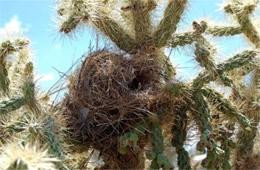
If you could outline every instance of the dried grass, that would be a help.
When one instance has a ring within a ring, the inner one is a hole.
[[[129,152],[125,155],[119,154],[118,149],[119,143],[118,138],[125,133],[131,130],[136,123],[158,112],[162,104],[159,100],[158,96],[164,95],[158,95],[161,91],[160,89],[163,83],[163,77],[161,67],[156,63],[154,58],[150,55],[137,54],[133,56],[120,55],[104,50],[102,50],[88,55],[80,68],[71,79],[70,90],[66,97],[64,104],[65,108],[63,114],[67,120],[67,126],[70,130],[71,138],[78,141],[88,147],[92,147],[100,151],[106,157],[110,157],[110,168],[136,167],[144,165],[139,165],[141,161],[140,155],[143,155],[141,151],[149,139],[139,139],[138,145],[141,150]]]

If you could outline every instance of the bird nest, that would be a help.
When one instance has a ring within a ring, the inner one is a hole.
[[[118,143],[118,137],[132,129],[136,123],[152,114],[158,107],[158,99],[156,96],[161,86],[162,72],[160,65],[156,63],[153,57],[140,54],[132,56],[120,55],[104,50],[93,53],[87,56],[85,60],[71,80],[70,90],[64,102],[65,110],[63,113],[67,118],[67,126],[70,130],[72,138],[79,141],[87,146],[91,146],[103,152],[108,148]]]

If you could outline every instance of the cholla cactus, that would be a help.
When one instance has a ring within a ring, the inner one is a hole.
[[[62,135],[57,138],[56,133],[62,134],[62,129],[56,127],[63,120],[55,121],[55,111],[45,102],[41,98],[38,94],[34,80],[33,59],[30,51],[28,47],[30,41],[21,37],[13,41],[9,40],[1,42],[1,79],[0,112],[0,127],[1,131],[0,158],[0,167],[4,169],[55,169],[59,167],[64,167],[62,161],[64,157],[60,141]]]
[[[59,31],[65,34],[69,35],[79,28],[88,25],[94,26],[98,32],[109,38],[118,49],[113,51],[105,49],[89,53],[81,65],[70,78],[69,90],[61,104],[51,107],[44,99],[39,96],[35,87],[32,58],[28,48],[28,40],[18,39],[14,41],[9,40],[1,42],[0,51],[0,129],[2,133],[0,148],[0,166],[9,169],[111,169],[174,169],[175,163],[168,152],[175,151],[178,169],[193,169],[189,152],[184,148],[191,123],[198,128],[199,140],[197,144],[197,150],[206,154],[206,158],[200,164],[206,169],[259,169],[258,159],[260,154],[255,139],[259,134],[259,120],[260,79],[259,56],[260,36],[257,28],[251,17],[258,4],[258,0],[228,0],[223,10],[231,16],[238,24],[229,26],[213,25],[206,21],[194,21],[191,25],[194,31],[179,33],[175,32],[189,0],[169,0],[158,24],[153,23],[153,11],[157,9],[158,2],[154,0],[127,0],[123,1],[105,0],[58,0],[58,7],[57,11],[60,20]],[[203,69],[191,82],[180,82],[175,79],[176,72],[165,52],[165,48],[177,48],[181,46],[193,46],[195,59]],[[220,64],[215,61],[217,50],[208,39],[206,35],[221,37],[238,35],[242,35],[252,44],[252,48],[237,54]],[[231,95],[227,98],[210,85],[213,81],[217,85],[230,87]],[[249,85],[243,85],[243,79],[246,75],[250,75]]]
[[[56,170],[55,165],[54,163],[59,161],[59,160],[49,155],[47,150],[43,150],[40,145],[35,144],[31,146],[27,144],[27,145],[23,146],[20,142],[7,142],[9,143],[5,146],[1,146],[0,164],[1,168],[6,169],[10,169],[23,170],[27,169],[30,170],[37,169]]]
[[[70,90],[64,102],[65,109],[63,115],[68,117],[67,125],[70,138],[78,141],[77,146],[98,149],[106,162],[103,168],[143,168],[144,154],[149,155],[145,159],[151,159],[150,169],[157,169],[162,168],[169,169],[174,168],[171,159],[164,156],[164,138],[168,138],[171,132],[172,147],[176,148],[179,169],[191,169],[189,154],[184,148],[188,128],[189,119],[194,119],[200,132],[200,140],[197,145],[198,150],[207,154],[206,158],[202,162],[202,166],[209,169],[227,169],[245,167],[245,161],[252,157],[255,136],[258,132],[257,127],[259,120],[259,55],[260,35],[250,16],[257,7],[258,1],[229,0],[223,10],[232,16],[238,25],[231,26],[211,25],[207,21],[192,22],[193,32],[176,33],[177,26],[185,10],[188,0],[169,0],[159,23],[155,25],[152,21],[152,12],[160,1],[148,0],[105,1],[83,0],[67,0],[58,2],[58,13],[61,22],[59,30],[67,35],[86,24],[92,25],[99,31],[106,36],[122,51],[126,52],[130,57],[113,52],[103,51],[92,53],[86,58],[79,70],[73,76],[74,80],[70,85]],[[174,79],[176,72],[165,53],[163,48],[174,48],[187,45],[194,46],[195,59],[204,70],[192,81],[187,83],[178,82]],[[222,63],[217,64],[214,59],[217,54],[217,50],[206,37],[207,34],[220,37],[242,34],[252,44],[252,48],[239,53]],[[229,100],[207,84],[211,82],[229,87],[233,90]],[[247,88],[242,83],[243,77],[253,71],[252,87],[255,93],[249,97],[244,92]],[[138,130],[140,122],[145,122],[146,126],[143,130]],[[234,148],[234,142],[232,135],[239,145]],[[143,151],[150,144],[150,149]],[[132,160],[139,160],[135,165]],[[167,125],[172,127],[170,132]],[[123,148],[122,143],[127,142]],[[235,133],[239,128],[239,134]],[[140,148],[137,152],[135,148]]]

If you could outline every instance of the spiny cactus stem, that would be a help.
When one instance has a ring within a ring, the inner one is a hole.
[[[10,54],[14,52],[15,52],[15,48],[13,44],[8,40],[6,41],[1,43],[0,50],[0,89],[3,93],[4,95],[8,95],[9,89],[10,79],[9,81],[8,74],[8,70],[6,68],[6,57]]]
[[[121,154],[126,154],[126,153],[128,150],[127,146],[133,147],[137,146],[139,138],[139,136],[144,136],[146,132],[147,126],[145,121],[139,121],[134,127],[134,129],[129,132],[124,134],[125,135],[120,136],[119,140],[120,144],[120,148],[118,149]]]
[[[243,33],[248,39],[256,48],[259,48],[260,46],[260,37],[256,29],[252,23],[249,17],[249,15],[253,12],[257,5],[258,4],[254,4],[247,6],[243,6],[239,5],[242,3],[239,1],[233,1],[232,4],[227,5],[224,9],[225,9],[225,12],[235,15],[236,18],[241,27],[241,30]]]
[[[49,147],[48,148],[49,153],[51,154],[60,160],[63,160],[64,158],[64,154],[63,149],[61,143],[57,137],[57,136],[54,131],[55,126],[55,121],[51,115],[47,115],[44,119],[43,124],[44,129],[43,130],[45,138],[45,141]],[[68,170],[68,167],[61,161],[55,163],[58,168],[62,170]]]
[[[209,143],[208,138],[208,137],[212,131],[212,127],[210,123],[210,109],[201,92],[197,90],[198,91],[194,91],[193,95],[195,99],[195,103],[196,103],[198,109],[198,113],[196,116],[194,115],[200,130],[201,134],[201,140],[202,144],[204,144]]]
[[[59,31],[64,33],[67,34],[75,30],[80,23],[92,22],[95,26],[107,36],[121,49],[125,51],[130,53],[134,53],[133,50],[136,47],[135,40],[130,37],[116,21],[111,18],[101,9],[104,7],[100,7],[101,10],[93,12],[99,12],[98,16],[94,16],[98,14],[93,14],[89,11],[94,9],[91,8],[99,8],[99,7],[92,4],[88,2],[87,2],[79,0],[76,1],[72,1],[70,5],[71,9],[69,10],[65,9],[64,7],[60,7],[59,12],[58,10],[59,15],[64,16],[62,15],[68,14],[67,18],[62,24]],[[73,13],[69,12],[73,10]],[[103,5],[105,4],[101,4],[99,5]]]
[[[176,148],[176,151],[178,155],[178,165],[179,169],[188,170],[190,169],[191,170],[190,160],[188,152],[185,150],[183,146],[186,139],[186,134],[187,128],[186,130],[187,125],[187,121],[186,108],[181,108],[180,111],[180,113],[177,113],[177,118],[175,121],[175,123],[172,128],[172,132],[173,136],[172,141],[172,146]]]
[[[212,126],[210,122],[210,110],[209,106],[205,100],[203,95],[201,91],[197,90],[198,91],[194,91],[194,94],[195,102],[198,108],[199,113],[195,115],[194,114],[197,123],[201,132],[201,135],[199,143],[197,145],[197,149],[200,151],[204,151],[205,147],[207,148],[207,155],[206,159],[203,160],[202,165],[203,166],[209,168],[219,168],[220,164],[219,163],[215,164],[220,158],[224,153],[224,151],[218,147],[213,138],[211,138],[212,130]]]
[[[112,19],[106,16],[102,17],[104,18],[99,18],[95,21],[93,22],[95,26],[108,36],[119,48],[129,53],[136,53],[136,51],[134,50],[136,46],[136,44],[135,40],[130,37],[119,25],[118,23],[117,23]]]
[[[200,36],[201,38],[197,40],[197,43],[195,43],[195,53],[196,59],[200,64],[203,67],[211,74],[214,76],[212,77],[219,77],[223,84],[232,88],[236,91],[238,95],[240,94],[238,89],[231,79],[227,77],[227,75],[218,68],[213,59],[212,55],[213,55],[215,50],[211,44],[202,36]]]
[[[208,42],[207,45],[200,43],[195,43],[195,52],[196,60],[199,62],[200,66],[205,67],[205,69],[209,71],[210,73],[215,74],[217,73],[217,66],[216,66],[214,61],[211,55],[212,55],[212,52],[215,53],[210,49],[213,48]],[[204,40],[203,42],[205,42]]]
[[[221,96],[221,94],[220,94],[214,90],[210,88],[203,88],[202,91],[203,95],[207,97],[207,98],[213,105],[217,105],[217,110],[227,115],[228,116],[232,117],[236,117],[238,121],[243,127],[246,131],[250,133],[251,129],[250,123],[248,119],[244,115],[237,111],[237,109],[226,99]]]
[[[243,52],[238,54],[233,57],[222,63],[217,65],[218,71],[220,73],[224,74],[224,72],[228,72],[233,70],[234,69],[238,68],[242,68],[252,62],[255,58],[258,53],[255,51],[249,51],[247,50]],[[193,81],[192,86],[195,88],[201,88],[203,85],[208,83],[217,79],[217,75],[215,74],[211,74],[206,71],[202,71]],[[227,78],[227,76],[221,77],[225,83],[225,79],[223,78]],[[241,69],[246,71],[247,74],[249,72],[244,69]],[[252,69],[246,69],[250,71]],[[226,79],[229,80],[231,79]]]
[[[223,149],[225,153],[224,154],[222,158],[220,159],[221,167],[224,169],[230,170],[232,167],[229,161],[230,159],[231,150],[234,149],[235,144],[232,140],[231,138],[230,140],[230,133],[229,135],[226,129],[224,129],[220,128],[219,133],[217,139],[218,137],[218,142],[220,142],[220,148]]]
[[[2,42],[0,48],[0,64],[5,63],[6,57],[11,54],[15,52],[17,52],[22,49],[26,47],[27,45],[28,47],[29,41],[26,39],[17,39],[13,42],[12,42],[9,40]]]
[[[23,49],[24,48],[29,44],[29,41],[26,39],[17,39],[13,42],[12,42],[9,40],[2,42],[0,46],[0,91],[4,92],[3,93],[3,94],[8,96],[9,92],[9,87],[10,81],[8,77],[8,71],[6,67],[6,60],[7,56],[13,53]]]
[[[40,141],[47,145],[49,154],[50,154],[61,160],[64,158],[63,152],[60,141],[59,141],[57,137],[54,133],[54,129],[55,125],[54,119],[49,115],[36,115],[37,117],[35,121],[41,122],[37,125],[37,126],[29,128],[29,134],[25,140],[36,140],[40,138]],[[64,170],[68,170],[68,169],[61,161],[55,163],[58,168]],[[30,119],[32,115],[27,115],[29,120]],[[29,121],[25,123],[29,123],[29,126],[31,126]]]
[[[218,113],[214,115],[215,117],[211,122],[214,127],[213,134],[212,136],[216,142],[217,143],[221,146],[218,146],[225,152],[223,156],[219,158],[219,165],[221,165],[221,168],[224,169],[230,170],[232,168],[231,165],[230,158],[231,150],[234,149],[235,143],[234,143],[232,138],[231,137],[233,134],[233,132],[235,124],[234,122],[230,122],[224,125],[222,119],[220,119],[220,113]],[[211,116],[213,117],[213,115]]]
[[[206,34],[210,34],[214,36],[232,36],[237,35],[242,33],[241,27],[225,26],[208,26],[208,27],[205,32]]]
[[[10,54],[16,51],[16,50],[13,43],[12,44],[10,40],[8,40],[6,41],[1,43],[0,50],[0,63],[1,65],[6,63],[6,57]]]
[[[259,48],[260,46],[260,38],[255,28],[251,22],[252,21],[248,18],[243,19],[245,20],[238,20],[238,21],[241,25],[242,32],[244,33],[244,34],[249,40],[250,41],[254,44],[256,48]]]
[[[7,170],[29,170],[28,165],[22,160],[21,159],[23,158],[19,159],[18,159],[13,162],[8,168]]]
[[[250,86],[253,86],[256,90],[258,92],[257,96],[258,95],[257,97],[260,97],[259,94],[260,96],[259,91],[260,93],[260,66],[258,65],[255,69],[253,73],[252,81],[252,85]],[[260,101],[255,101],[258,102]]]
[[[153,0],[148,1],[148,3],[145,3],[141,1],[136,1],[132,0],[129,2],[131,2],[130,6],[126,7],[132,12],[134,23],[135,31],[135,35],[136,43],[138,44],[138,48],[146,48],[152,46],[151,28],[151,21],[150,10],[151,10],[156,7],[156,2]]]
[[[231,58],[227,60],[223,63],[218,65],[219,68],[221,68],[221,70],[227,72],[233,70],[234,68],[238,68],[253,61],[258,53],[258,52],[251,50],[252,51],[246,50],[244,52],[237,54]]]
[[[168,93],[174,97],[186,97],[190,95],[191,91],[189,87],[190,86],[187,86],[183,83],[170,83],[166,85],[165,89],[166,89]],[[184,109],[183,111],[185,111]]]
[[[253,77],[251,81],[251,88],[253,88],[256,90],[255,93],[255,98],[251,101],[244,101],[244,108],[247,110],[244,110],[244,115],[248,117],[251,121],[251,129],[252,129],[251,133],[247,133],[243,128],[240,128],[237,136],[238,140],[237,145],[234,162],[234,167],[237,169],[243,169],[247,163],[246,160],[252,156],[253,154],[254,142],[258,132],[258,126],[260,121],[259,110],[259,102],[257,98],[259,98],[259,91],[258,91],[260,88],[258,83],[260,83],[258,81],[260,77],[258,74],[259,73],[259,69],[258,68],[253,72]],[[243,102],[243,101],[244,100],[240,101]]]
[[[239,169],[241,168],[240,166],[244,164],[247,158],[251,156],[253,152],[254,142],[254,140],[257,134],[257,128],[258,122],[259,124],[259,118],[258,118],[254,117],[258,120],[254,120],[256,121],[252,123],[252,129],[251,133],[246,132],[245,130],[241,129],[240,130],[237,136],[238,140],[236,151],[236,156],[234,162],[234,166],[237,168],[235,169]],[[259,115],[257,116],[259,117]]]
[[[19,97],[17,98],[11,98],[10,100],[6,101],[2,101],[0,104],[0,112],[1,114],[5,114],[18,109],[26,104],[27,100],[28,102],[27,98],[23,97]]]
[[[169,57],[165,55],[166,54],[162,51],[161,50],[157,51],[157,52],[156,56],[158,60],[162,66],[164,73],[166,79],[169,80],[176,74],[176,71],[171,62]]]
[[[82,22],[82,19],[78,17],[75,17],[76,14],[73,14],[69,16],[66,21],[64,21],[62,25],[61,25],[59,30],[60,32],[64,32],[66,34],[70,33],[70,32],[76,28],[78,24]]]
[[[231,146],[227,145],[229,144],[224,145],[226,144],[222,144],[222,147],[224,148],[222,148],[225,152],[223,160],[222,167],[224,169],[231,170],[232,167],[230,161],[229,163],[231,151]],[[231,140],[227,139],[225,139],[229,141]]]
[[[167,169],[173,169],[173,166],[169,161],[163,154],[164,148],[163,140],[164,140],[162,133],[162,130],[160,126],[158,121],[156,121],[152,123],[151,132],[151,137],[152,147],[152,151],[151,149],[153,159],[150,168],[151,170],[156,169],[162,168]]]
[[[174,34],[171,41],[170,40],[168,46],[174,48],[178,46],[183,46],[192,44],[195,41],[194,38],[193,32],[185,32],[187,33]]]
[[[164,15],[159,24],[156,30],[153,35],[154,45],[158,48],[160,48],[166,45],[172,34],[176,31],[177,25],[179,22],[182,14],[183,14],[187,0],[169,0],[169,2],[165,10]]]
[[[184,46],[188,44],[190,45],[191,44],[194,42],[198,41],[201,42],[203,41],[205,43],[207,42],[206,39],[201,36],[202,33],[204,33],[207,27],[206,23],[203,20],[199,25],[198,23],[194,21],[193,23],[193,27],[194,31],[192,32],[187,32],[178,34],[174,34],[171,39],[171,41],[169,41],[168,46],[172,48],[179,46]]]
[[[8,77],[8,72],[4,65],[2,64],[0,67],[0,92],[1,90],[3,94],[7,96],[8,96],[9,92],[9,87],[10,81]]]
[[[33,81],[33,75],[29,75],[31,74],[27,75],[26,75],[23,86],[22,87],[23,96],[27,99],[26,106],[28,106],[29,109],[35,113],[38,114],[40,111],[38,107],[38,105],[37,101],[35,97],[36,96],[35,87],[35,83]]]

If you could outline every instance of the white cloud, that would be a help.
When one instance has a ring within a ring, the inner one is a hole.
[[[9,22],[4,25],[4,27],[0,28],[0,37],[3,38],[11,38],[13,36],[19,36],[26,32],[30,30],[31,25],[26,25],[26,27],[24,28],[21,27],[21,22],[18,17],[17,15],[14,15]]]
[[[37,79],[39,83],[40,82],[43,83],[41,82],[51,81],[55,79],[55,75],[52,73],[46,73],[48,74],[40,75],[36,75],[36,81]]]

